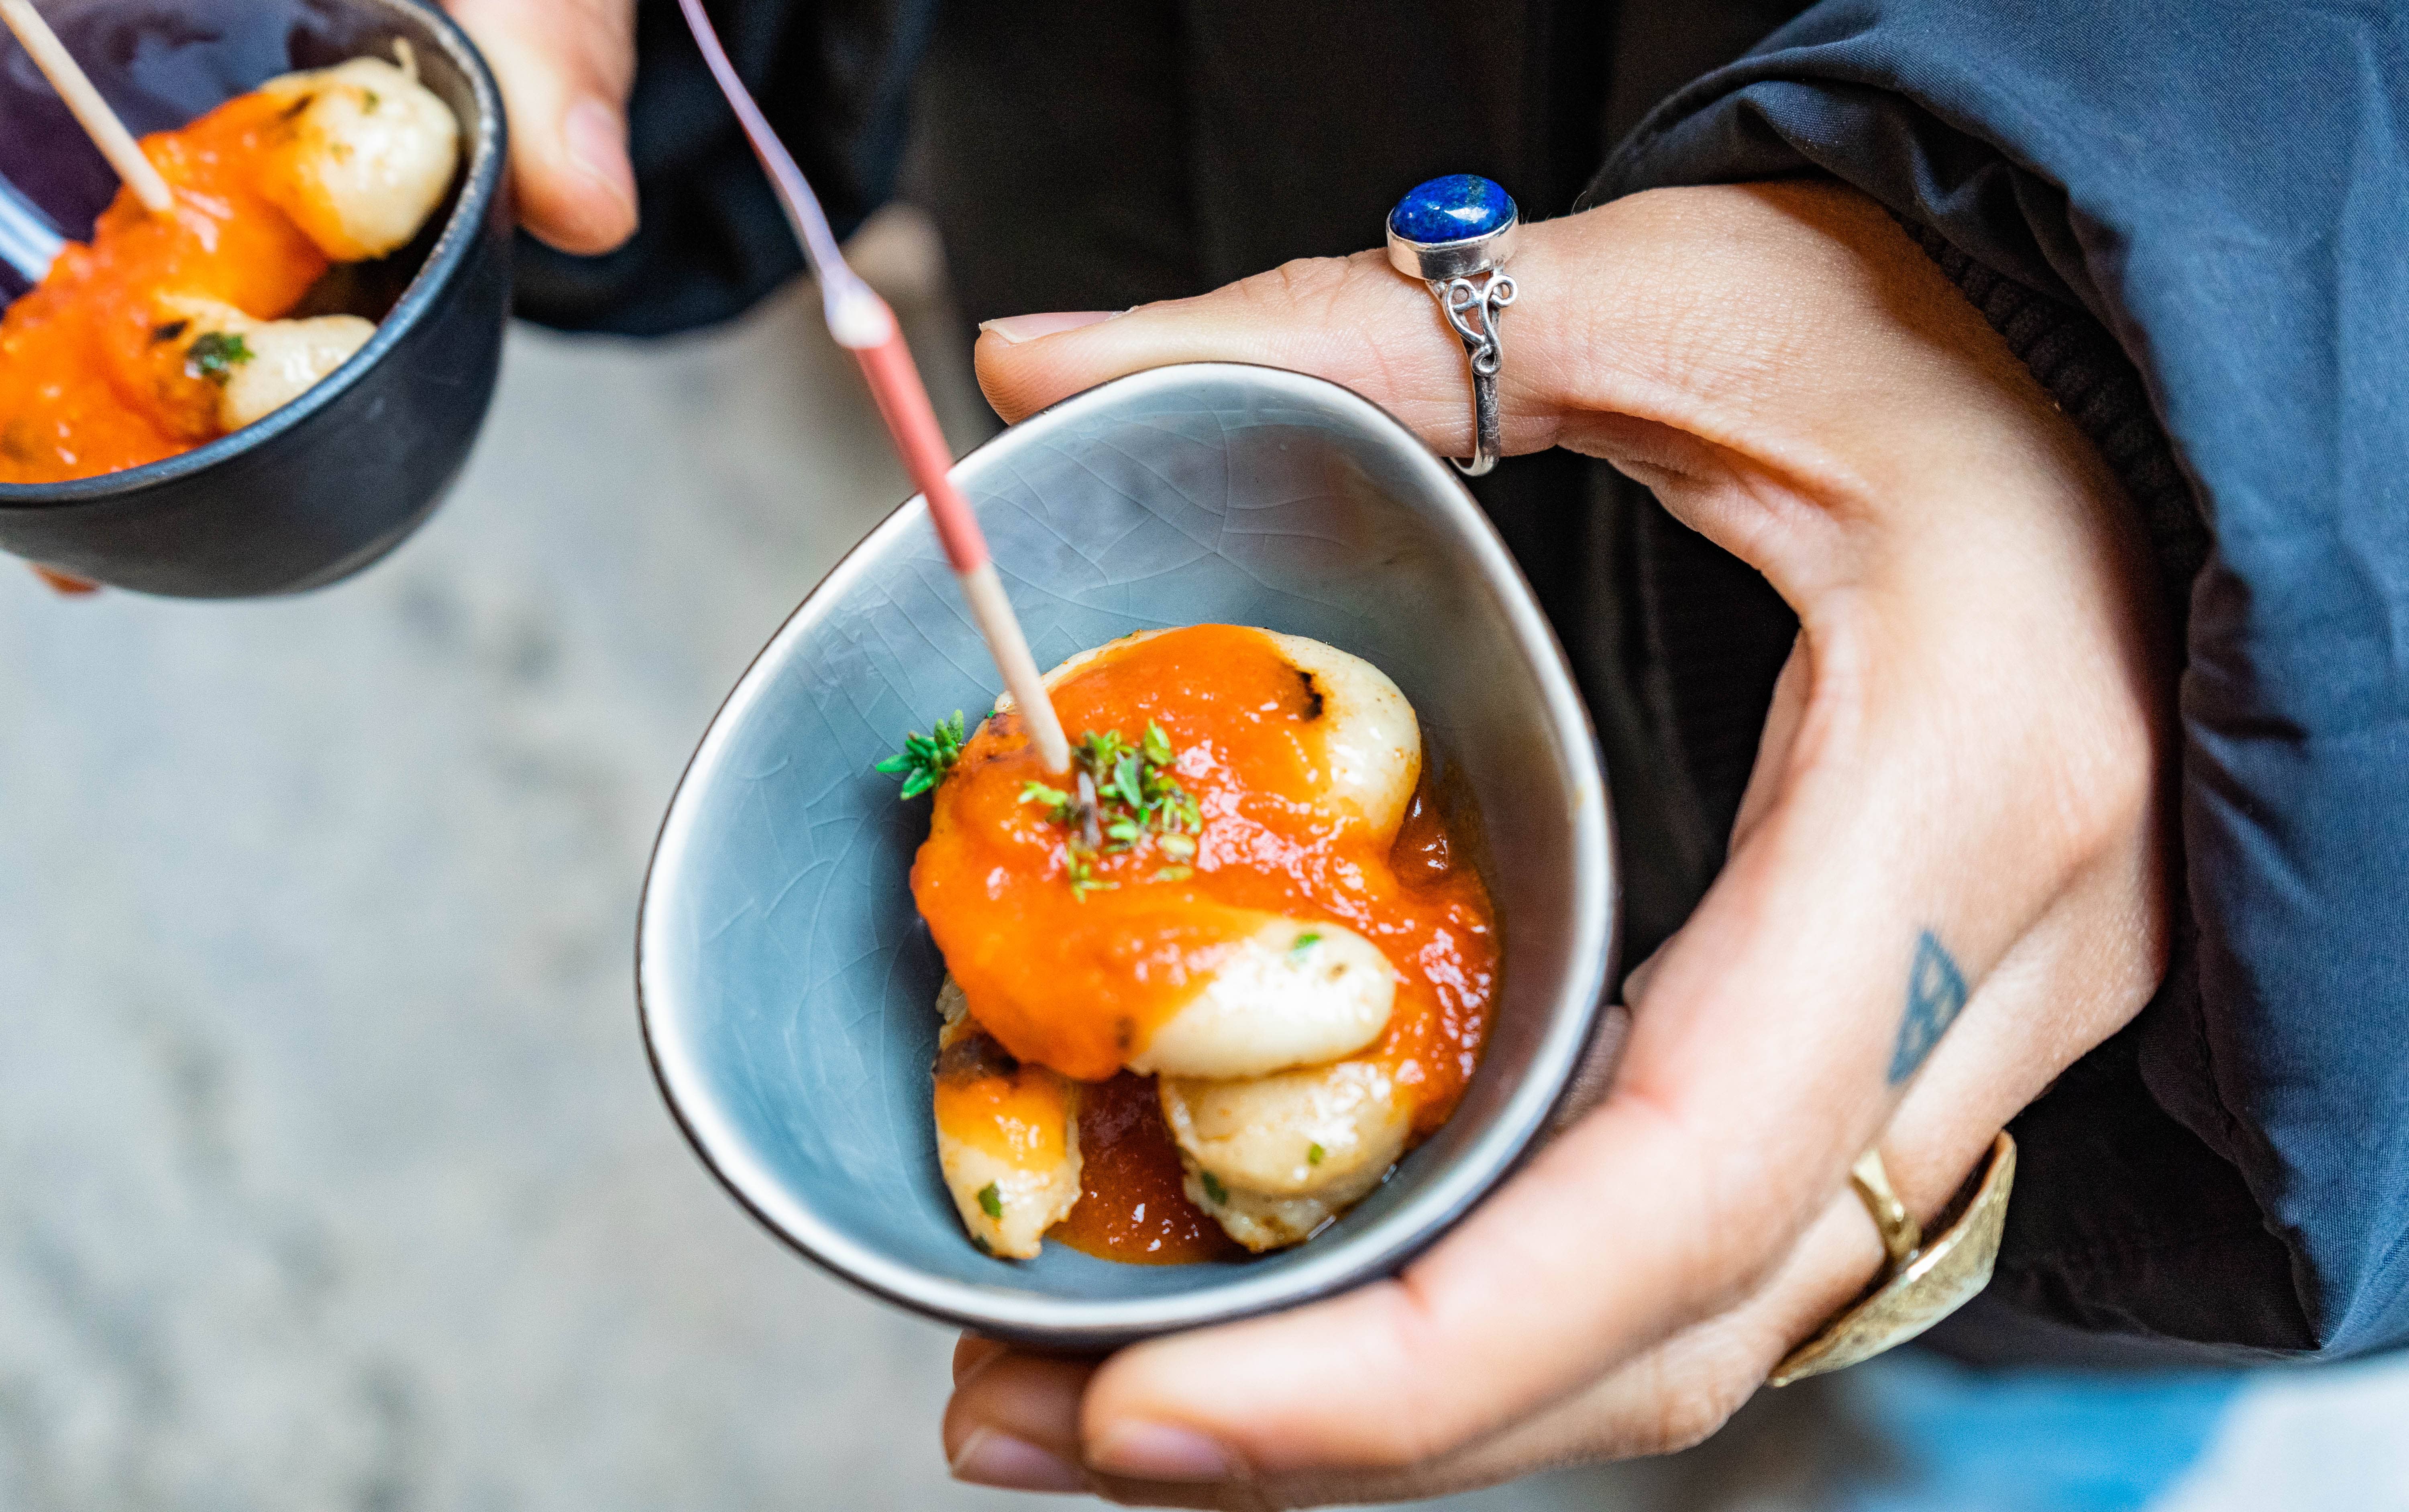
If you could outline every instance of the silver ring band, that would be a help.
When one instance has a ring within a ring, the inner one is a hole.
[[[1470,277],[1426,282],[1448,322],[1465,347],[1473,384],[1474,454],[1469,462],[1450,458],[1461,472],[1469,477],[1482,476],[1493,468],[1503,448],[1496,379],[1502,366],[1503,353],[1497,317],[1514,301],[1517,290],[1513,279],[1502,271],[1492,271],[1477,289]]]
[[[1511,252],[1520,215],[1510,196],[1492,181],[1471,175],[1453,175],[1419,185],[1392,211],[1387,229],[1388,254],[1394,268],[1423,282],[1465,350],[1472,382],[1473,454],[1469,461],[1450,459],[1465,477],[1479,477],[1493,468],[1503,449],[1497,380],[1504,360],[1499,318],[1516,297],[1516,282],[1502,267]]]

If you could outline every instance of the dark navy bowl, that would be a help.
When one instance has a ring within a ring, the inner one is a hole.
[[[1616,894],[1605,784],[1586,714],[1551,633],[1503,545],[1451,468],[1368,400],[1321,380],[1264,367],[1195,364],[1157,369],[1104,384],[1015,426],[957,465],[1042,666],[1139,628],[1227,621],[1310,636],[1371,659],[1412,698],[1435,758],[1454,765],[1477,803],[1504,944],[1502,983],[1484,1059],[1457,1114],[1387,1184],[1309,1244],[1256,1260],[1157,1267],[1113,1264],[1051,1244],[1036,1261],[1001,1262],[973,1248],[940,1182],[930,1116],[941,959],[915,909],[906,874],[929,824],[930,801],[898,802],[896,779],[872,770],[902,736],[959,709],[979,718],[999,684],[916,497],[882,524],[815,589],[750,668],[707,732],[669,810],[645,887],[637,973],[643,1026],[661,1088],[698,1152],[738,1200],[798,1249],[873,1293],[988,1333],[1057,1347],[1094,1347],[1294,1304],[1396,1270],[1505,1177],[1538,1136],[1580,1058],[1611,972]]]
[[[178,457],[95,478],[42,485],[0,485],[0,549],[84,578],[142,592],[195,598],[296,593],[340,579],[389,552],[431,511],[458,474],[491,402],[510,300],[512,213],[505,189],[505,125],[498,94],[482,58],[446,16],[416,0],[53,0],[44,11],[100,90],[137,135],[178,125],[278,74],[369,53],[390,58],[396,37],[412,43],[424,79],[459,119],[464,162],[447,199],[410,248],[343,273],[342,308],[379,319],[377,335],[336,372],[264,420]],[[82,240],[116,186],[109,169],[12,39],[0,33],[0,260],[36,252],[56,236]],[[0,266],[0,299],[22,294],[26,280]]]

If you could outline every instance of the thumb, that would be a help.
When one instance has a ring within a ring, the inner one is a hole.
[[[564,252],[587,255],[609,252],[626,241],[637,225],[636,188],[628,158],[625,108],[634,70],[633,0],[448,0],[447,8],[481,49],[493,69],[509,115],[512,183],[522,222],[533,235]]]
[[[1176,363],[1215,361],[1260,364],[1314,374],[1343,384],[1379,403],[1443,454],[1464,455],[1471,452],[1471,382],[1464,350],[1422,283],[1400,274],[1377,252],[1346,257],[1300,260],[1195,297],[1149,305],[1118,314],[1018,316],[985,324],[975,354],[981,389],[1007,423],[1097,384],[1139,370]],[[1541,450],[1557,439],[1517,342],[1540,323],[1519,324],[1510,316],[1500,324],[1506,360],[1499,379],[1505,448],[1509,454]],[[1528,232],[1513,270],[1522,281],[1533,238]],[[1533,303],[1527,281],[1519,306]]]

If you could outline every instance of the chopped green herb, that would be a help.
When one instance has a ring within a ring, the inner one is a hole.
[[[253,355],[240,334],[211,331],[195,338],[187,348],[187,371],[189,375],[223,385],[230,379],[234,367],[252,360]]]
[[[977,1200],[983,1212],[992,1219],[1000,1219],[1003,1213],[1003,1205],[999,1184],[992,1181],[979,1191]]]
[[[377,109],[380,103],[380,96],[372,90],[364,90],[363,93],[365,111],[372,113]]]
[[[966,737],[963,714],[958,710],[950,720],[938,721],[928,737],[911,731],[904,737],[904,751],[877,762],[874,770],[887,774],[905,776],[899,796],[906,801],[936,786],[959,760]],[[1022,801],[1028,801],[1026,790]]]
[[[1140,753],[1132,751],[1121,756],[1114,766],[1112,790],[1133,811],[1144,813],[1148,806],[1142,784],[1144,758]]]
[[[1308,931],[1298,934],[1291,943],[1291,953],[1292,957],[1301,956],[1320,941],[1322,937],[1318,931]]]
[[[1307,1156],[1308,1164],[1317,1166],[1322,1162],[1326,1154],[1323,1146],[1318,1143],[1313,1143],[1308,1145]]]
[[[1052,786],[1032,780],[1025,783],[1019,798],[1021,803],[1037,802],[1051,808],[1067,807],[1072,801],[1071,795]]]
[[[981,1253],[992,1256],[993,1252],[992,1248],[988,1243],[983,1236],[972,1234],[971,1241]]]
[[[1219,1177],[1208,1170],[1200,1173],[1202,1185],[1209,1202],[1216,1205],[1226,1205],[1229,1192]]]
[[[1091,865],[1083,850],[1066,847],[1067,868],[1075,900],[1083,901],[1088,893],[1099,890],[1115,890],[1120,885],[1117,882],[1096,880],[1093,875]]]
[[[1119,886],[1095,876],[1095,857],[1138,852],[1150,843],[1171,861],[1191,861],[1199,849],[1190,835],[1202,829],[1201,807],[1172,774],[1176,753],[1160,724],[1149,720],[1143,737],[1134,745],[1117,730],[1086,731],[1073,746],[1075,795],[1034,780],[1024,784],[1019,801],[1043,806],[1047,821],[1069,830],[1061,844],[1065,871],[1075,897]],[[1183,880],[1194,873],[1190,866],[1159,867],[1151,881]]]

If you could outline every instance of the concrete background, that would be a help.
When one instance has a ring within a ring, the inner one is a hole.
[[[746,660],[829,564],[907,492],[852,373],[800,289],[723,331],[641,347],[515,331],[495,414],[459,492],[416,540],[362,579],[295,601],[195,605],[111,594],[72,602],[0,569],[0,1509],[243,1509],[1002,1508],[1039,1504],[949,1483],[935,1442],[950,1336],[833,1283],[758,1231],[701,1172],[660,1107],[638,1043],[630,981],[632,917],[653,831],[690,747]],[[1903,1368],[1851,1388],[1771,1398],[1708,1450],[1665,1464],[1562,1475],[1449,1503],[1459,1512],[1825,1505],[1833,1470],[1882,1434],[1882,1381],[1960,1393],[1978,1425],[1997,1415],[1979,1387]],[[2332,1426],[2409,1407],[2401,1372],[2348,1378],[2306,1407],[2282,1397],[2180,1494],[2186,1512],[2245,1505],[2249,1485],[2301,1487],[2304,1463],[2330,1477]],[[903,304],[963,445],[989,425],[958,362],[926,242],[889,222],[864,253]],[[2206,1426],[2176,1445],[2147,1498],[2209,1443]]]

